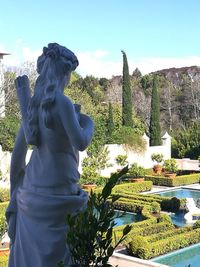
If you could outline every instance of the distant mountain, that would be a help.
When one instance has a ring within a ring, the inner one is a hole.
[[[180,85],[182,80],[182,76],[185,75],[189,77],[190,77],[191,81],[200,81],[200,67],[198,66],[190,66],[190,67],[172,68],[167,69],[159,70],[155,72],[150,73],[153,74],[157,74],[162,75],[167,79],[173,83],[174,85],[178,86]]]

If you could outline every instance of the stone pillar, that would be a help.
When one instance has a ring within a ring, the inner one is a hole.
[[[162,138],[163,146],[167,147],[166,148],[166,152],[167,154],[165,155],[168,155],[168,158],[171,158],[171,136],[166,132],[163,136]]]

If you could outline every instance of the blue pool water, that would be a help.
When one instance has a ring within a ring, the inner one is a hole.
[[[171,218],[174,225],[178,226],[179,227],[188,226],[191,224],[186,223],[186,221],[184,217],[184,215],[187,213],[183,211],[179,211],[181,212],[174,213],[170,215]]]
[[[180,189],[171,190],[167,191],[165,191],[158,193],[157,194],[161,196],[168,197],[186,198],[188,198],[199,199],[200,197],[200,191],[198,190],[193,190],[180,188]]]
[[[129,213],[125,213],[121,218],[121,216],[123,212],[119,211],[116,211],[116,219],[115,217],[114,221],[116,224],[116,226],[124,225],[127,224],[140,221],[142,220],[142,216],[139,214]]]
[[[164,197],[169,197],[186,198],[192,198],[195,200],[200,199],[200,191],[198,190],[194,190],[179,188],[181,189],[174,189],[167,191],[165,191],[158,193],[157,194]],[[175,214],[171,214],[170,216],[172,220],[173,223],[179,227],[182,227],[188,225],[190,224],[186,224],[186,220],[184,218],[185,212],[181,211]]]
[[[155,262],[167,265],[171,267],[185,267],[189,265],[189,263],[191,267],[200,267],[200,244],[198,244],[180,250],[175,252],[170,253],[163,256],[158,257],[153,259],[152,261]]]

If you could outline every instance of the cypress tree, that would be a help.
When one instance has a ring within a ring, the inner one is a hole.
[[[150,125],[149,129],[150,139],[150,145],[153,146],[161,145],[161,136],[160,117],[160,101],[157,88],[157,80],[156,76],[154,76],[153,81],[152,95],[151,102],[151,106]]]
[[[123,55],[123,70],[122,89],[122,124],[125,126],[133,127],[132,114],[132,99],[130,82],[129,69],[128,64],[127,57],[124,51],[121,51]]]
[[[111,137],[114,129],[113,114],[112,105],[109,101],[108,116],[107,127],[108,141],[112,140],[111,139]]]

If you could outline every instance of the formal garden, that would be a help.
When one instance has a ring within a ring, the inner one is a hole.
[[[200,140],[199,136],[199,121],[194,121],[191,125],[187,116],[180,118],[187,127],[184,131],[176,128],[176,121],[173,122],[173,115],[168,121],[167,128],[165,122],[169,116],[164,113],[162,108],[162,115],[160,120],[160,102],[159,95],[167,83],[165,79],[158,75],[147,75],[142,77],[138,70],[130,78],[128,72],[128,64],[125,52],[123,52],[123,77],[121,78],[122,102],[118,103],[104,102],[108,96],[110,81],[104,78],[100,79],[93,77],[82,78],[74,72],[69,87],[65,89],[65,93],[76,103],[80,103],[82,110],[93,118],[95,125],[94,137],[87,151],[87,157],[83,160],[81,177],[79,183],[84,189],[84,184],[93,184],[93,190],[86,189],[90,196],[87,210],[79,215],[67,219],[71,229],[68,239],[69,244],[76,244],[77,249],[71,245],[71,250],[75,263],[79,262],[82,254],[83,261],[81,266],[85,266],[85,253],[87,257],[87,264],[91,263],[95,266],[105,266],[113,252],[115,248],[122,248],[131,256],[147,260],[200,242],[200,221],[197,220],[193,225],[179,227],[175,224],[171,215],[187,211],[186,198],[160,196],[150,192],[154,187],[171,188],[200,183],[200,173],[196,171],[188,171],[178,170],[175,158],[190,157],[197,160],[200,154],[199,147]],[[172,158],[165,159],[159,151],[152,155],[152,160],[155,164],[148,169],[135,162],[129,164],[126,155],[117,155],[115,160],[119,168],[109,177],[102,177],[101,170],[109,167],[108,160],[109,154],[105,144],[123,144],[127,150],[132,150],[139,154],[145,151],[145,143],[141,136],[147,131],[151,146],[161,146],[161,133],[165,130],[169,130],[172,137]],[[0,120],[0,138],[3,151],[12,151],[17,130],[19,126],[19,108],[17,104],[14,86],[14,80],[17,73],[7,71],[5,75],[6,107],[6,117]],[[0,233],[1,237],[8,230],[5,218],[5,212],[9,199],[9,189],[0,188]],[[115,210],[133,213],[139,215],[139,220],[124,225],[116,226],[114,220],[116,216]],[[142,89],[150,108],[147,112],[144,107],[133,106],[132,95]],[[0,266],[7,266],[8,256],[5,252],[0,258]],[[35,77],[30,67],[31,79]],[[161,98],[162,106],[165,101]],[[144,116],[148,112],[148,119]],[[73,239],[77,237],[78,243]]]

